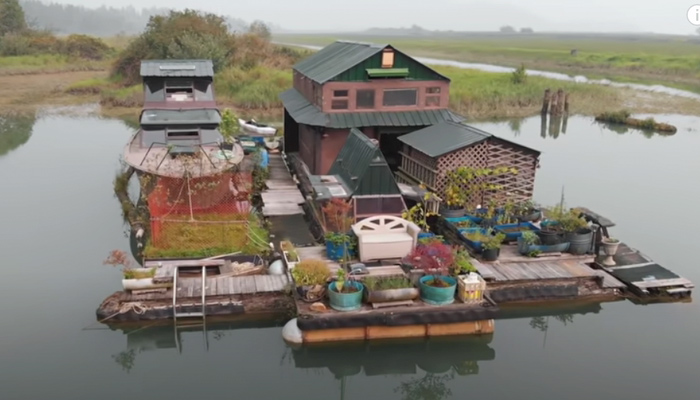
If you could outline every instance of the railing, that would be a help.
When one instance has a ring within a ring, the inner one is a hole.
[[[175,145],[171,143],[156,142],[152,142],[142,160],[139,164],[141,167],[148,157],[148,156],[154,145],[160,145],[165,146],[167,150],[163,157],[157,165],[156,170],[158,170],[167,157],[171,153],[172,148],[179,147],[198,147],[205,156],[212,166],[212,167],[216,167],[216,166],[204,149],[203,146],[206,145],[217,145],[221,150],[221,144],[217,142],[200,143],[193,146]],[[228,162],[228,157],[222,148],[222,153]]]

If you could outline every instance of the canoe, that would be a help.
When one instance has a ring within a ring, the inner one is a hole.
[[[254,120],[246,121],[242,119],[239,119],[239,124],[241,128],[247,131],[261,135],[274,135],[277,131],[277,129],[268,125],[264,124],[258,123]]]

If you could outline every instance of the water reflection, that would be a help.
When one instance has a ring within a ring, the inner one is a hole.
[[[0,157],[5,155],[18,148],[28,142],[32,134],[36,118],[34,114],[19,114],[21,115],[4,116],[0,116]]]

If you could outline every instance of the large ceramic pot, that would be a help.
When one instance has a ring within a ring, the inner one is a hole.
[[[492,262],[497,260],[500,254],[500,248],[497,248],[493,249],[485,249],[482,251],[482,255],[483,261],[488,261]]]
[[[444,276],[427,275],[419,279],[420,297],[425,303],[433,305],[444,305],[453,303],[456,292],[457,282],[455,278]],[[434,279],[441,279],[451,286],[444,287],[437,287],[426,284]]]
[[[440,209],[440,213],[443,217],[448,218],[456,218],[463,217],[467,211],[463,208],[457,209],[451,209],[447,207],[443,207]]]
[[[603,251],[606,256],[603,260],[603,265],[609,266],[613,266],[617,264],[614,260],[614,255],[617,253],[620,242],[615,240],[614,242],[609,238],[604,238],[602,241],[602,245]]]
[[[540,239],[540,243],[547,246],[552,245],[556,245],[564,242],[564,234],[559,231],[550,229],[544,226],[538,231],[535,232]]]
[[[328,286],[328,292],[327,290],[331,308],[332,308],[338,311],[352,311],[360,309],[363,295],[364,285],[358,282],[350,280],[346,280],[343,284],[349,287],[354,287],[357,291],[349,293],[337,293],[336,282],[331,282]]]
[[[570,244],[568,251],[569,253],[577,255],[582,255],[587,253],[591,250],[593,238],[593,231],[589,228],[582,228],[574,232],[570,232],[565,235],[565,242],[569,242]]]

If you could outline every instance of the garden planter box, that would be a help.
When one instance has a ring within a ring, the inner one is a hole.
[[[537,232],[540,230],[536,226],[529,222],[526,222],[518,224],[511,224],[497,225],[493,227],[496,232],[504,233],[506,236],[505,241],[513,241],[517,239],[522,236],[522,231],[528,231]]]
[[[290,261],[290,257],[288,252],[287,251],[283,251],[283,257],[287,266],[288,270],[292,270],[301,260],[297,252],[296,261]]]
[[[369,303],[382,303],[404,301],[412,301],[419,297],[420,293],[417,288],[400,288],[396,289],[377,290],[371,291],[366,288],[366,301]]]
[[[335,261],[344,260],[348,260],[354,258],[356,254],[352,248],[350,248],[351,244],[347,242],[347,255],[346,252],[346,248],[344,244],[335,244],[329,241],[326,241],[326,254],[328,258]]]
[[[468,221],[472,222],[477,225],[481,223],[483,218],[479,217],[471,216],[467,215],[465,216],[454,218],[445,218],[446,221],[453,225],[457,224],[464,221]]]
[[[481,228],[461,228],[457,230],[460,233],[461,237],[466,244],[477,252],[477,253],[482,252],[483,249],[482,242],[476,241],[472,241],[465,236],[471,233],[480,232],[485,235],[488,235],[488,230]]]
[[[434,233],[426,232],[419,232],[417,236],[418,239],[424,239],[436,237]]]
[[[519,253],[523,255],[527,255],[531,252],[535,251],[539,251],[541,253],[548,253],[565,252],[569,249],[570,243],[568,242],[563,242],[558,244],[550,245],[529,245],[525,243],[520,237],[518,240],[518,249]]]

